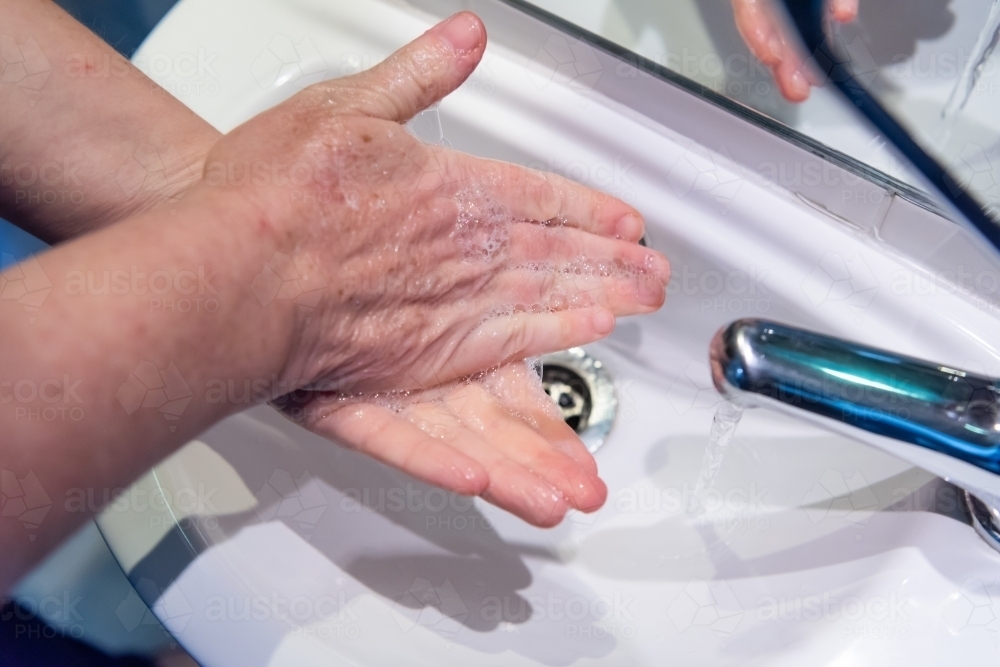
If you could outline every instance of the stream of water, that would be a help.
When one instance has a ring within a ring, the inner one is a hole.
[[[732,439],[743,413],[743,409],[730,401],[723,401],[718,407],[713,419],[707,446],[703,458],[701,469],[695,484],[693,513],[697,516],[703,515],[705,511],[705,494],[712,486],[724,459],[729,444]]]
[[[967,61],[953,90],[942,112],[942,118],[949,122],[949,126],[960,111],[965,107],[973,92],[987,60],[996,46],[997,33],[1000,28],[1000,0],[993,0],[984,26],[980,33]]]

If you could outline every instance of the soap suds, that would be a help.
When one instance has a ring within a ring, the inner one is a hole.
[[[611,277],[629,281],[642,276],[649,276],[656,270],[651,256],[640,267],[621,260],[589,260],[581,252],[569,262],[537,261],[512,262],[512,233],[516,224],[532,224],[546,227],[546,234],[566,234],[557,247],[565,248],[573,236],[580,234],[561,218],[538,222],[518,219],[487,190],[484,183],[461,186],[448,197],[455,203],[455,222],[451,236],[458,244],[463,262],[487,265],[486,271],[519,271],[553,280],[554,288],[545,287],[537,299],[497,304],[484,314],[480,323],[521,313],[554,312],[597,305],[595,296],[603,289],[602,281]],[[445,404],[448,394],[474,383],[494,397],[513,414],[533,427],[539,427],[534,414],[544,414],[557,418],[561,416],[541,387],[540,359],[529,360],[494,368],[451,382],[431,390],[414,390],[347,395],[330,395],[331,407],[338,409],[359,403],[371,403],[388,409],[404,417],[420,403],[422,412],[410,419],[422,430],[435,437],[443,437],[452,430],[438,427],[423,414],[429,404]],[[521,412],[512,406],[524,406]]]

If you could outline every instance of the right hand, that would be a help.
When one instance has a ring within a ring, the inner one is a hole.
[[[818,83],[816,73],[810,70],[807,64],[807,58],[787,36],[771,0],[732,0],[738,29],[754,56],[770,68],[783,96],[791,102],[803,102],[809,97],[811,86]],[[829,0],[829,13],[834,20],[844,23],[852,21],[857,17],[859,0]]]
[[[370,71],[313,86],[223,137],[207,157],[204,182],[195,190],[221,188],[250,204],[256,215],[247,243],[268,243],[275,253],[254,289],[289,326],[279,381],[297,397],[290,402],[304,426],[448,489],[483,496],[538,525],[553,525],[570,506],[591,511],[602,504],[606,493],[593,460],[573,433],[538,402],[540,389],[518,375],[517,361],[594,341],[612,332],[615,316],[652,312],[662,304],[670,269],[665,257],[636,243],[644,232],[640,214],[627,204],[562,178],[421,143],[401,125],[460,85],[476,67],[486,46],[485,29],[474,15],[462,12],[429,31]],[[302,177],[299,185],[235,183],[219,177],[230,165],[294,165]],[[464,379],[488,369],[518,388],[512,398],[468,384]],[[297,304],[281,299],[279,279],[295,277],[313,300]],[[387,407],[385,392],[412,392],[403,406]],[[461,425],[436,434],[445,416],[461,413]]]

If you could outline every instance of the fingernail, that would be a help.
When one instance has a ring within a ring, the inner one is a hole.
[[[772,35],[767,41],[767,46],[771,56],[773,59],[780,60],[784,51],[784,45],[782,39],[777,35]]]
[[[573,504],[576,509],[585,512],[589,512],[595,510],[601,506],[606,499],[606,488],[603,483],[597,477],[585,476],[576,484],[574,489]]]
[[[609,334],[615,329],[615,319],[612,312],[602,309],[594,313],[592,317],[592,325],[594,329],[598,334],[605,335]]]
[[[831,4],[831,12],[838,21],[847,22],[851,21],[856,17],[857,9],[857,4],[852,0],[837,0]]]
[[[800,70],[796,70],[790,77],[790,85],[796,94],[804,98],[808,97],[810,90],[810,85],[805,75]]]
[[[534,517],[535,523],[542,527],[550,527],[558,524],[562,520],[570,506],[569,502],[557,488],[541,481],[538,485],[538,497],[532,500],[530,510]]]
[[[618,221],[616,228],[616,235],[619,239],[628,240],[638,240],[642,236],[644,228],[642,220],[638,217],[632,214],[627,214]]]
[[[665,284],[669,281],[670,275],[670,266],[668,260],[659,253],[649,252],[644,261],[644,269],[656,277]]]
[[[639,297],[641,304],[649,306],[659,306],[665,298],[665,289],[660,281],[647,276],[640,277]]]
[[[460,12],[434,27],[432,31],[444,40],[457,52],[467,52],[473,50],[481,44],[484,36],[481,22],[472,12]]]

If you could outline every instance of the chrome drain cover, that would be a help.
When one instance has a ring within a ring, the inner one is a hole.
[[[995,550],[1000,551],[1000,511],[969,492],[965,491],[966,506],[969,512],[973,526],[978,535],[982,538]]]
[[[596,452],[604,443],[612,428],[617,408],[617,398],[612,377],[603,364],[580,348],[573,349],[547,355],[542,358],[542,383],[546,392],[560,410],[566,423],[575,430],[591,453]]]

